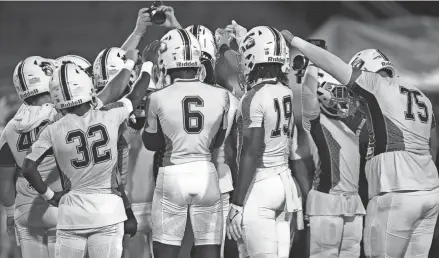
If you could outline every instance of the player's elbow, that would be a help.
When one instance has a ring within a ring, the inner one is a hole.
[[[157,151],[163,149],[165,146],[164,141],[161,136],[157,133],[149,133],[144,131],[142,134],[142,140],[144,145],[147,150],[152,151]]]
[[[35,162],[31,160],[26,158],[23,163],[22,170],[21,168],[21,172],[26,179],[28,179],[30,175],[36,171],[37,170],[37,166],[36,162]]]

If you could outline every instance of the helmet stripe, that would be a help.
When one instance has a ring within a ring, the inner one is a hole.
[[[186,61],[191,60],[190,42],[190,38],[186,31],[182,29],[178,29],[178,31],[182,39],[184,45],[185,59]]]
[[[268,27],[273,34],[275,39],[275,56],[280,56],[281,48],[280,43],[281,45],[281,39],[279,34],[277,30],[271,27]]]
[[[107,72],[106,65],[109,54],[111,48],[106,48],[108,49],[105,49],[102,56],[100,62],[101,60],[101,64],[102,78],[103,80],[107,80]]]
[[[22,91],[27,91],[28,89],[28,87],[27,87],[23,72],[24,64],[25,60],[23,60],[19,66],[18,69],[18,75],[20,86]]]
[[[200,29],[199,25],[193,25],[191,32],[198,40],[199,38],[199,27]]]
[[[67,64],[63,64],[61,67],[60,74],[60,79],[62,90],[63,96],[64,94],[64,99],[68,101],[71,100],[71,97],[67,83],[67,68],[66,70]]]
[[[379,49],[375,49],[378,53],[379,54],[383,57],[384,61],[390,61],[387,57],[387,56],[382,53]]]

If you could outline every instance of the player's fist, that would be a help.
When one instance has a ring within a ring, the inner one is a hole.
[[[151,25],[152,25],[151,17],[149,11],[148,13],[149,8],[142,8],[138,11],[138,15],[135,28],[134,33],[140,36],[143,36],[146,32],[147,27]]]
[[[128,60],[131,60],[135,62],[133,63],[136,63],[138,59],[139,54],[139,50],[135,49],[133,50],[127,50],[126,54],[125,55]]]
[[[159,40],[155,40],[146,46],[144,50],[143,49],[142,58],[143,62],[151,61],[153,64],[157,64],[158,57],[158,53],[160,45],[161,44]]]
[[[137,230],[138,224],[136,219],[131,208],[127,208],[125,211],[127,216],[127,220],[124,223],[124,232],[132,237],[137,233]]]
[[[230,32],[225,29],[219,28],[215,31],[215,38],[218,50],[224,44],[230,47],[230,43],[234,37]]]
[[[157,6],[157,11],[161,11],[165,13],[166,19],[166,21],[162,24],[159,26],[165,27],[171,29],[181,28],[181,27],[176,17],[175,16],[174,9],[170,6],[162,5],[158,7]]]
[[[232,20],[231,24],[226,26],[226,30],[234,36],[238,44],[239,45],[242,41],[247,33],[247,29],[240,25],[234,20]]]
[[[62,197],[63,196],[68,192],[66,191],[60,191],[58,192],[54,192],[54,193],[53,197],[49,200],[48,199],[48,203],[52,205],[53,206],[58,207],[60,200]]]
[[[282,36],[284,37],[286,41],[288,46],[291,46],[291,42],[294,37],[295,37],[292,33],[287,30],[282,30],[284,31],[281,31]]]

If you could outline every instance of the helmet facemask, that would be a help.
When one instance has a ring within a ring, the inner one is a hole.
[[[346,86],[332,83],[330,82],[323,82],[319,87],[317,92],[320,105],[321,109],[327,114],[331,116],[337,116],[335,117],[345,118],[355,113],[357,109],[357,102],[355,96],[352,91],[347,88]]]

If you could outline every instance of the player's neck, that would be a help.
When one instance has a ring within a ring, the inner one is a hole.
[[[181,79],[186,80],[191,79],[195,79],[197,75],[197,70],[193,69],[179,69],[169,73],[170,76],[173,83],[176,79]]]
[[[78,116],[82,116],[88,112],[91,108],[90,103],[86,103],[79,105],[70,109],[68,113],[74,114]]]
[[[32,100],[27,102],[28,105],[33,106],[41,106],[45,104],[52,103],[52,101],[50,95],[41,95],[36,98],[32,99]]]

